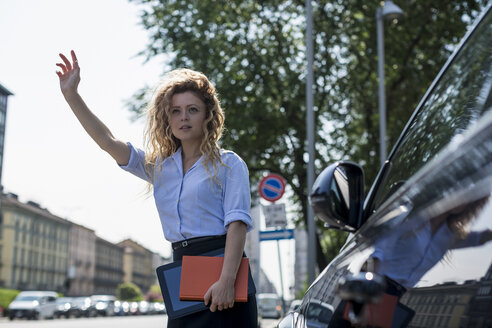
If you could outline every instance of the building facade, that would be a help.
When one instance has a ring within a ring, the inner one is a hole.
[[[485,275],[479,280],[477,291],[475,295],[471,300],[467,315],[466,322],[461,322],[461,327],[492,327],[492,309],[489,304],[492,304],[492,265],[490,265]]]
[[[307,272],[308,264],[307,260],[308,244],[308,235],[307,231],[301,228],[296,228],[294,232],[295,244],[295,264],[294,273],[295,277],[294,290],[294,295],[299,295],[306,290],[307,284]]]
[[[6,126],[7,107],[8,97],[14,94],[0,84],[0,187],[2,184],[2,177],[4,146],[4,142]]]
[[[21,202],[16,194],[11,193],[2,195],[3,206],[1,210],[0,221],[0,287],[21,290],[53,290],[69,296],[87,296],[97,294],[117,295],[117,287],[124,282],[132,282],[139,286],[143,293],[147,292],[152,284],[157,284],[155,272],[156,267],[169,262],[170,260],[152,252],[134,241],[127,239],[118,244],[114,244],[97,236],[93,230],[54,215],[34,202]]]
[[[0,287],[24,290],[31,289],[66,291],[67,279],[70,222],[54,215],[34,202],[21,203],[15,194],[2,195],[2,215],[3,219],[0,225],[0,252],[1,256],[0,279]]]
[[[85,227],[74,223],[73,222],[70,228],[69,251],[69,265],[68,269],[69,287],[67,292],[67,296],[81,296],[92,295],[94,291],[95,268],[96,262],[96,236],[94,230]]]
[[[155,269],[160,266],[171,263],[172,262],[171,258],[168,258],[161,255],[157,253],[153,253],[152,256],[152,262],[153,276],[153,280],[152,284],[155,285],[159,285],[159,282],[156,274],[155,273]]]
[[[101,238],[96,236],[96,246],[94,288],[94,294],[102,294],[117,295],[117,288],[123,281],[124,274],[123,267],[123,256],[124,248],[114,244]]]
[[[117,244],[124,249],[123,265],[124,275],[124,282],[131,282],[135,284],[139,287],[143,294],[146,294],[155,280],[155,272],[153,268],[153,254],[152,252],[136,242],[130,239],[127,239]]]
[[[255,206],[251,208],[250,213],[252,220],[253,226],[253,230],[246,234],[245,248],[245,252],[249,259],[250,267],[253,280],[259,289],[261,279],[260,264],[260,242],[259,238],[261,211],[261,206]]]
[[[472,298],[476,293],[478,286],[477,281],[468,281],[462,284],[448,283],[438,285],[411,289],[402,296],[401,302],[415,311],[415,314],[408,327],[440,327],[455,328],[464,327],[462,320],[468,321],[466,314],[469,310],[469,305]]]

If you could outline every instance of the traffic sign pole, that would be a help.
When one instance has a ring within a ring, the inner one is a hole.
[[[273,203],[283,196],[285,189],[285,181],[280,175],[274,174],[269,174],[260,181],[259,188],[260,196]],[[271,240],[276,240],[278,257],[280,280],[280,293],[282,304],[282,310],[285,311],[284,288],[280,250],[279,239],[289,239],[293,238],[293,229],[285,229],[287,230],[264,231],[260,231],[260,241]],[[285,212],[285,208],[283,208],[284,214]],[[272,216],[272,213],[268,214]]]
[[[293,239],[294,235],[294,229],[284,229],[282,230],[260,231],[260,241],[276,240],[277,248],[278,259],[280,279],[280,294],[282,302],[282,307],[285,312],[284,286],[282,268],[282,264],[280,252],[280,245],[279,241],[282,239]]]
[[[277,244],[278,261],[279,265],[280,281],[281,297],[282,305],[282,309],[283,313],[285,313],[286,307],[285,308],[284,291],[284,287],[282,269],[282,265],[280,253],[280,247],[279,240],[278,238],[276,242]]]

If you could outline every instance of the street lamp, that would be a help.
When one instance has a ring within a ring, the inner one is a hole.
[[[381,166],[383,165],[386,159],[386,111],[385,88],[384,61],[384,42],[383,19],[393,20],[403,15],[404,13],[400,8],[391,1],[385,1],[384,6],[382,7],[378,7],[376,11],[377,29],[378,62],[379,92],[379,115],[380,127],[379,131],[380,137],[380,158]]]
[[[306,120],[306,133],[307,135],[309,160],[307,170],[307,194],[308,196],[314,183],[314,144],[315,140],[314,135],[314,129],[315,123],[313,109],[314,98],[313,91],[313,34],[312,9],[311,0],[306,0],[306,53],[307,61],[306,84],[306,111],[307,115]],[[308,253],[307,260],[308,282],[309,286],[315,279],[316,239],[314,217],[313,209],[308,204],[307,208],[308,238]]]

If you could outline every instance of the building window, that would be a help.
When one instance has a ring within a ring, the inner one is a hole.
[[[19,238],[19,230],[20,230],[19,226],[19,222],[20,221],[16,220],[15,225],[15,241],[18,242]]]
[[[22,233],[22,243],[24,244],[26,243],[27,227],[26,223],[23,224]]]
[[[17,268],[14,266],[12,270],[11,281],[11,285],[14,286],[15,286],[16,282],[16,274]]]

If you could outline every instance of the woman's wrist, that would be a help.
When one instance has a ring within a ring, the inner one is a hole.
[[[64,97],[68,103],[69,102],[72,101],[77,98],[80,97],[77,90],[72,90],[68,91],[64,91],[63,93]]]
[[[220,278],[219,279],[222,283],[228,286],[234,286],[236,277],[234,276],[236,275],[226,274],[221,274]]]

